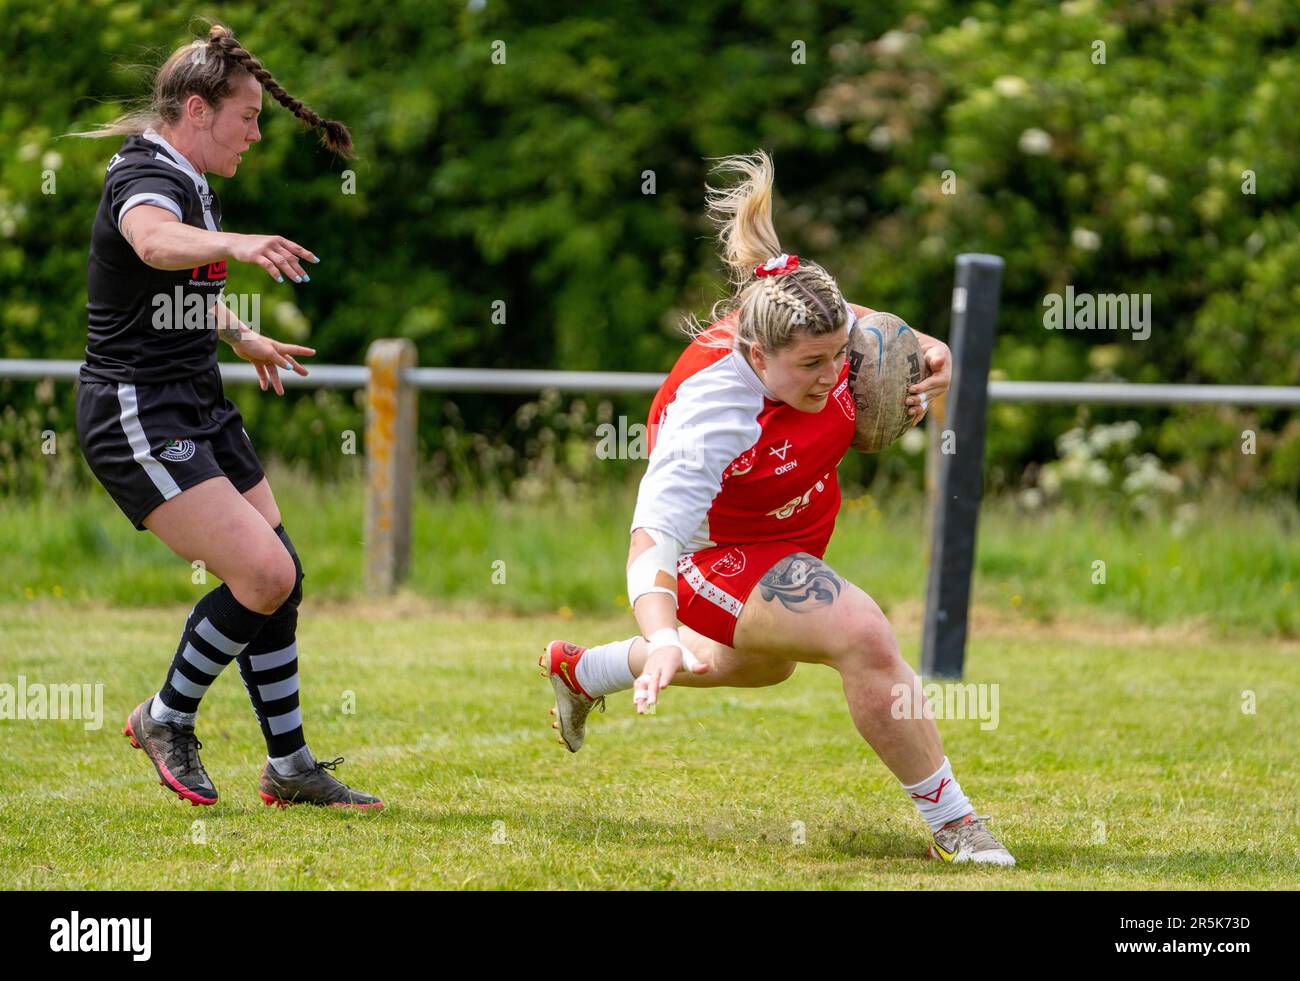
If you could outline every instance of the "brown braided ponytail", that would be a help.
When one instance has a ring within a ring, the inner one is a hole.
[[[324,119],[301,101],[289,95],[265,67],[244,48],[226,26],[215,23],[210,27],[206,40],[198,39],[177,49],[158,70],[154,78],[152,96],[147,102],[109,123],[90,131],[70,134],[75,136],[98,137],[138,134],[162,124],[174,124],[181,118],[186,98],[196,93],[215,108],[232,93],[232,82],[242,71],[251,76],[282,105],[319,132],[324,145],[336,155],[347,160],[354,157],[352,138],[347,127],[339,121]]]
[[[324,119],[300,100],[289,95],[267,69],[246,49],[241,45],[228,28],[220,24],[213,24],[209,32],[208,43],[220,52],[227,61],[237,65],[253,77],[283,106],[314,129],[321,131],[321,142],[337,156],[346,159],[354,158],[352,138],[348,129],[342,122]]]

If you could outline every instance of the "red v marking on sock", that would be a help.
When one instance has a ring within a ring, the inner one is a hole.
[[[942,792],[946,785],[951,782],[948,778],[943,778],[937,788],[930,794],[920,794],[912,793],[910,796],[914,799],[926,800],[931,803],[938,804]]]

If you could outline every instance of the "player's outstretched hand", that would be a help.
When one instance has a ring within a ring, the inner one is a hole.
[[[297,282],[310,281],[299,260],[316,263],[320,260],[309,250],[282,236],[238,234],[233,236],[234,244],[230,251],[230,256],[237,261],[256,264],[262,267],[278,283],[285,277]]]
[[[276,341],[268,337],[248,331],[240,341],[232,346],[233,353],[256,366],[261,391],[267,391],[268,382],[277,394],[282,396],[285,392],[277,369],[291,370],[304,377],[310,372],[297,362],[293,355],[315,355],[315,350],[308,347]]]
[[[664,646],[653,651],[647,658],[643,671],[634,683],[634,702],[638,714],[655,714],[659,691],[668,686],[677,672],[683,669],[683,664],[688,664],[692,673],[701,674],[709,669],[708,663],[698,660],[679,646]]]

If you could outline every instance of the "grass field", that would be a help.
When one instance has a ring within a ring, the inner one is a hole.
[[[1159,628],[1029,624],[1001,605],[978,609],[966,680],[1000,685],[998,727],[986,732],[975,719],[939,722],[962,786],[1020,859],[1012,871],[945,866],[923,860],[926,830],[892,777],[854,733],[834,673],[805,665],[783,686],[757,691],[669,689],[656,718],[636,718],[628,696],[613,697],[575,757],[556,745],[548,725],[549,686],[536,675],[539,644],[555,636],[596,643],[631,633],[626,616],[519,617],[467,607],[451,612],[410,595],[380,604],[306,600],[300,634],[306,731],[319,756],[347,756],[339,775],[389,802],[380,815],[265,808],[255,792],[263,744],[233,665],[208,694],[199,723],[205,761],[223,796],[217,807],[196,809],[164,794],[144,756],[119,735],[123,716],[160,682],[188,605],[118,610],[50,599],[0,605],[0,682],[103,682],[105,721],[97,732],[76,721],[0,721],[0,886],[7,888],[752,888],[937,889],[960,888],[1300,888],[1295,721],[1300,715],[1300,645],[1293,640],[1222,641],[1201,627]],[[917,618],[914,604],[897,604],[893,616],[906,654],[915,659]],[[1255,714],[1243,713],[1243,691],[1254,692]],[[355,694],[355,713],[341,711],[348,692]]]

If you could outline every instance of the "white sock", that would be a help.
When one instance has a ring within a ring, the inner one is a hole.
[[[924,780],[914,785],[903,785],[932,831],[937,832],[946,824],[975,811],[953,776],[949,759],[945,756],[941,767]]]
[[[291,776],[311,770],[315,764],[315,760],[308,747],[304,745],[302,748],[287,756],[274,758],[268,757],[269,764],[282,776]]]
[[[150,705],[149,714],[155,722],[181,725],[191,727],[195,725],[196,713],[186,713],[177,711],[166,706],[163,702],[159,692],[154,697]]]
[[[629,665],[630,649],[637,637],[627,639],[587,649],[578,661],[575,672],[577,681],[581,688],[594,698],[633,688],[635,679]]]

